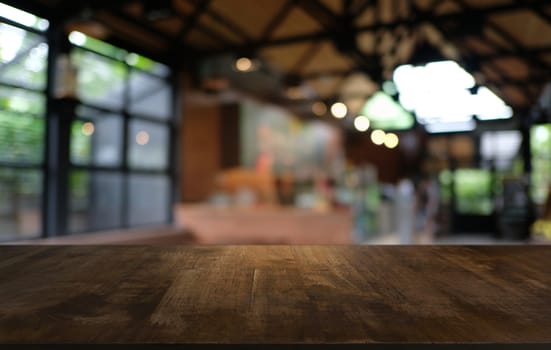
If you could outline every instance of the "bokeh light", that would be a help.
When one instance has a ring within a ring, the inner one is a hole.
[[[94,134],[95,128],[94,124],[91,122],[86,122],[82,125],[81,130],[82,134],[86,136],[90,136]]]
[[[378,145],[382,145],[385,141],[386,138],[385,137],[386,135],[384,131],[379,129],[378,130],[374,130],[371,134],[371,139],[374,144]]]
[[[354,119],[354,126],[358,131],[363,132],[368,130],[370,125],[370,121],[369,120],[366,116],[360,115]]]
[[[253,68],[253,63],[251,59],[246,57],[239,57],[235,62],[235,67],[238,71],[245,72],[251,71]]]
[[[146,145],[149,141],[150,137],[148,133],[145,131],[141,131],[136,134],[136,138],[135,139],[137,144],[140,145]]]
[[[336,118],[341,119],[345,117],[348,111],[348,110],[345,104],[341,102],[335,102],[331,107],[331,111],[332,115]]]
[[[312,103],[312,111],[315,115],[320,117],[326,114],[327,112],[327,107],[324,102],[319,101]]]
[[[390,149],[393,149],[397,147],[399,143],[399,139],[397,135],[393,133],[388,133],[385,135],[384,144],[385,146]]]

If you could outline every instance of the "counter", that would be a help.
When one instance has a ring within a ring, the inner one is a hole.
[[[215,344],[219,347],[231,344],[338,344],[373,349],[401,348],[416,349],[411,344],[433,347],[466,344],[469,349],[507,343],[522,349],[551,347],[551,248],[544,246],[480,246],[474,247],[422,246],[103,246],[5,246],[0,248],[0,345],[45,344],[54,348],[58,344],[102,345],[106,348],[122,348],[136,344],[153,348],[163,343],[168,348],[186,345]]]

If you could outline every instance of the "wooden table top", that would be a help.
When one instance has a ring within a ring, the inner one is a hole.
[[[0,344],[160,344],[242,343],[309,344],[331,343],[366,344],[533,343],[551,344],[551,247],[533,246],[454,247],[450,246],[179,246],[171,247],[131,246],[0,246]]]

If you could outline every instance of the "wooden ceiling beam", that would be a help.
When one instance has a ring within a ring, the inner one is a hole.
[[[315,42],[311,44],[311,45],[306,51],[296,62],[293,66],[290,71],[291,73],[296,72],[298,72],[310,63],[312,60],[320,50],[322,45],[318,42]]]
[[[376,2],[376,0],[355,0],[351,5],[351,14],[352,14],[357,18],[363,15],[363,14],[368,8],[373,6]]]
[[[506,75],[504,71],[498,67],[494,66],[493,69],[500,77],[500,80],[507,79]],[[477,58],[478,57],[477,53],[471,50],[464,45],[462,49],[467,51],[469,57],[473,57]],[[531,95],[526,89],[520,89],[527,101],[531,101],[533,97]],[[445,38],[447,35],[445,28],[439,23],[435,23],[436,28],[442,33]],[[470,11],[471,8],[465,5],[462,0],[456,0],[457,4],[464,9]],[[496,81],[492,81],[485,77],[486,81],[493,84],[497,88]],[[464,61],[464,57],[462,57],[461,60]]]
[[[501,37],[512,45],[515,51],[521,56],[531,63],[532,66],[536,66],[544,71],[549,71],[550,67],[547,63],[532,55],[527,52],[525,47],[522,46],[518,40],[500,26],[490,20],[488,20],[484,23],[488,26],[493,30]],[[467,4],[464,0],[454,0],[462,9],[466,10],[471,11],[473,8]],[[513,4],[517,4],[519,6],[524,5],[520,2],[513,2]],[[523,4],[529,8],[534,4]],[[497,45],[492,45],[495,47]]]
[[[287,0],[284,4],[274,16],[268,23],[264,29],[260,39],[264,41],[269,40],[275,31],[283,22],[288,16],[291,11],[295,6],[295,0]]]
[[[302,8],[305,12],[315,20],[326,30],[333,32],[332,40],[337,44],[340,39],[339,34],[339,31],[344,31],[340,36],[357,35],[352,26],[353,18],[348,17],[346,14],[341,16],[337,15],[318,0],[296,0],[297,5]],[[362,67],[377,80],[381,69],[379,60],[369,56],[364,53],[355,45],[351,45],[347,47],[347,51],[342,53],[352,59],[358,67]]]
[[[192,29],[194,29],[209,37],[211,39],[217,42],[222,45],[226,44],[229,42],[233,42],[235,45],[235,41],[225,35],[217,31],[207,27],[196,21]],[[185,24],[189,20],[189,16],[185,14],[180,12],[176,7],[174,11],[177,17],[179,17]]]
[[[325,29],[332,29],[336,27],[337,23],[336,17],[333,11],[317,0],[295,0],[296,5],[301,8],[304,12],[317,22]]]
[[[551,15],[548,14],[545,10],[543,6],[539,6],[534,4],[529,4],[529,6],[533,13],[535,14],[542,19],[547,22],[547,24],[551,25]],[[517,3],[521,2],[519,0],[515,0],[516,4]]]
[[[501,86],[507,86],[505,85],[521,87],[530,84],[542,85],[548,82],[548,79],[540,76],[531,76],[525,79],[517,79],[501,76],[499,81],[494,79],[495,80],[486,79],[494,84]],[[302,79],[307,80],[319,79],[321,78],[338,76],[339,77],[345,77],[361,70],[357,69],[343,69],[339,70],[335,70],[315,72],[306,73],[301,75]]]
[[[472,8],[468,12],[443,14],[439,15],[426,11],[421,12],[416,18],[402,18],[386,23],[378,23],[360,26],[355,29],[357,33],[368,32],[374,32],[383,29],[393,29],[402,26],[414,26],[425,22],[436,23],[442,23],[448,21],[468,21],[473,15],[478,16],[486,16],[500,13],[504,13],[529,8],[529,4],[521,3],[507,3],[480,8]],[[306,34],[294,35],[282,38],[251,41],[244,45],[229,45],[220,49],[211,50],[207,53],[212,54],[216,54],[239,51],[246,48],[255,49],[292,44],[297,42],[328,40],[334,36],[334,30],[323,29],[323,30]],[[530,5],[544,5],[548,4],[548,0],[533,0]]]
[[[208,8],[212,0],[206,0],[199,3],[194,10],[192,14],[185,19],[184,24],[179,32],[177,36],[179,42],[180,41],[185,40],[186,37],[197,24],[201,16]]]
[[[224,16],[211,7],[204,13],[209,16],[220,24],[224,26],[235,34],[243,39],[247,42],[251,42],[253,40],[245,30],[231,20]],[[201,1],[193,1],[197,6]]]
[[[545,79],[549,79],[549,66],[544,62],[526,52],[524,47],[513,37],[498,25],[486,19],[486,24],[500,35],[504,39],[512,44],[514,48],[514,52],[518,54],[523,59],[528,61],[542,69],[546,74],[543,75]],[[530,104],[538,97],[532,94],[526,87],[518,86],[519,89]],[[471,11],[472,7],[467,4],[464,0],[454,0],[463,10]],[[507,74],[500,68],[494,65],[492,69],[501,76],[501,80],[507,79]],[[480,39],[487,44],[488,44],[495,48],[500,48],[497,44],[485,36],[481,36]],[[519,2],[515,2],[513,4],[521,5]]]

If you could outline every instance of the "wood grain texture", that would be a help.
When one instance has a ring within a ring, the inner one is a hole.
[[[0,248],[0,344],[116,344],[165,343],[175,344],[234,343],[318,344],[323,343],[371,344],[382,343],[551,343],[551,248],[542,246],[454,247],[440,246],[394,247],[386,246],[175,246],[6,246]]]

